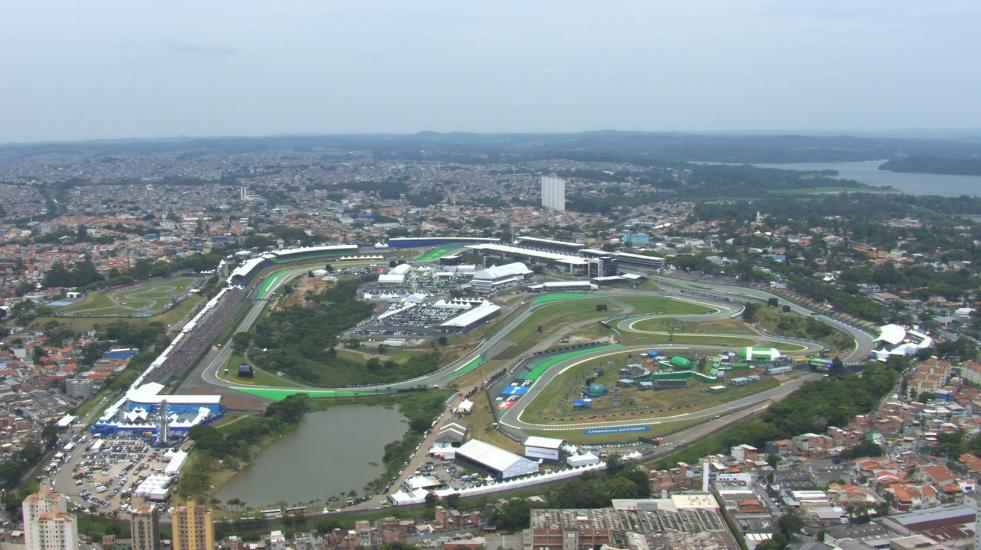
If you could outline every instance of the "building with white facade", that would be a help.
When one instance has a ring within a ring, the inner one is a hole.
[[[78,539],[77,521],[74,515],[68,513],[66,497],[58,493],[42,491],[28,496],[22,503],[22,507],[26,550],[77,550],[79,546]]]
[[[542,207],[548,209],[563,211],[565,210],[565,179],[554,177],[543,176],[541,179],[541,187]]]
[[[499,479],[506,480],[515,477],[532,474],[538,472],[538,463],[510,452],[506,450],[476,439],[471,439],[456,450],[456,460],[485,469],[491,472]]]

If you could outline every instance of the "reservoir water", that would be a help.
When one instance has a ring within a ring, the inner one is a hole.
[[[353,490],[361,494],[365,484],[375,479],[384,472],[382,458],[386,444],[401,439],[408,427],[405,417],[394,407],[355,404],[334,406],[322,411],[307,413],[294,431],[275,442],[258,455],[254,463],[227,483],[215,496],[224,501],[237,498],[252,506],[275,507],[278,502],[284,501],[291,505],[320,500]]]
[[[753,164],[758,167],[794,170],[837,170],[840,178],[852,180],[874,186],[890,186],[905,193],[917,195],[962,196],[962,195],[981,196],[981,176],[907,173],[886,171],[877,169],[885,160],[879,161],[769,164]]]

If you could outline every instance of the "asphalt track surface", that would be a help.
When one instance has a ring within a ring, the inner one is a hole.
[[[335,388],[300,385],[290,388],[279,386],[241,385],[219,378],[218,374],[232,355],[231,346],[225,346],[205,359],[192,374],[194,384],[202,384],[206,387],[245,392],[252,390],[298,390],[352,392],[375,394],[420,387],[441,387],[473,369],[474,362],[490,360],[497,353],[507,348],[506,337],[539,309],[570,300],[535,303],[529,299],[528,305],[487,336],[469,354],[429,374],[408,380],[385,384]],[[711,308],[712,312],[700,314],[632,314],[633,307],[625,307],[625,313],[615,316],[615,325],[618,330],[645,333],[633,327],[640,320],[665,317],[686,321],[705,321],[726,319],[738,316],[742,310],[741,301],[748,297],[764,301],[775,296],[764,291],[721,284],[698,283],[660,276],[654,276],[662,290],[652,291],[629,289],[606,290],[585,294],[576,299],[609,299],[624,305],[618,298],[648,296],[661,297],[688,302]],[[502,424],[515,429],[560,430],[583,428],[636,426],[703,418],[712,419],[750,408],[755,405],[781,399],[812,377],[808,376],[797,377],[779,386],[742,399],[694,412],[668,416],[654,416],[586,423],[546,425],[522,422],[521,416],[527,406],[549,383],[566,370],[582,362],[613,353],[647,349],[650,345],[626,347],[615,352],[598,352],[577,357],[558,363],[547,370],[529,392],[501,417]],[[306,267],[271,273],[258,287],[265,290],[256,300],[235,331],[249,331],[269,303],[269,296],[291,280],[307,272]],[[863,360],[872,348],[872,337],[864,331],[804,307],[781,300],[796,312],[812,316],[850,335],[855,341],[855,348],[842,359],[846,362]],[[771,335],[734,334],[696,334],[701,337],[722,336],[745,338],[764,338],[771,341],[797,344],[804,347],[799,353],[810,353],[818,350],[814,343]],[[696,344],[658,344],[657,348],[714,352],[730,350],[734,347]],[[521,358],[515,358],[506,368],[511,369]],[[271,276],[276,278],[271,284],[265,284]]]
[[[402,389],[424,387],[441,387],[469,371],[468,367],[472,362],[481,358],[485,361],[494,358],[487,353],[507,339],[508,335],[540,309],[572,300],[568,300],[539,303],[529,302],[528,306],[510,319],[481,342],[470,353],[448,365],[423,376],[393,383],[336,388],[299,385],[292,387],[236,384],[220,378],[218,374],[232,354],[230,346],[221,349],[200,373],[201,381],[207,386],[244,391],[262,389],[272,390],[299,389],[345,392],[353,391],[367,393],[392,392]],[[713,308],[711,313],[678,315],[664,314],[660,315],[689,321],[726,319],[739,314],[741,307],[725,304],[711,303],[703,299],[652,291],[628,290],[613,290],[583,294],[580,299],[589,300],[607,298],[611,299],[640,296],[657,296],[675,299]],[[288,276],[280,276],[256,302],[234,332],[248,331],[267,305],[269,296],[294,277],[306,272],[304,268]],[[497,351],[506,349],[500,346]],[[647,319],[653,315],[644,315]]]

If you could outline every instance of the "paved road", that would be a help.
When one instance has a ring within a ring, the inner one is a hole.
[[[673,315],[668,313],[633,315],[631,308],[625,308],[625,313],[615,316],[618,330],[637,331],[634,326],[639,320],[666,317],[689,321],[700,321],[726,319],[739,315],[743,307],[741,301],[748,297],[764,301],[775,296],[764,291],[720,284],[695,283],[661,276],[654,276],[662,290],[648,291],[633,289],[606,290],[582,295],[581,299],[617,299],[638,296],[665,297],[709,307],[713,311],[703,314]],[[605,422],[555,426],[528,423],[521,420],[521,416],[528,404],[560,373],[586,360],[604,356],[602,351],[559,363],[548,370],[523,399],[501,417],[502,424],[517,429],[557,430],[584,427],[614,427],[658,423],[697,418],[709,418],[730,413],[764,401],[781,399],[798,387],[806,377],[800,377],[755,395],[702,411],[671,416],[655,416]],[[487,360],[507,346],[498,346],[513,331],[541,308],[563,302],[532,303],[506,321],[464,357],[434,372],[411,380],[359,387],[363,390],[395,390],[423,386],[428,387],[443,386],[462,374],[461,370],[480,356]],[[273,386],[245,386],[221,379],[217,375],[232,353],[230,346],[226,346],[206,361],[206,367],[195,373],[206,386],[235,390],[263,388],[277,389]],[[866,332],[824,315],[813,315],[818,319],[847,333],[855,339],[856,347],[843,359],[849,362],[864,359],[872,347],[872,337]],[[297,269],[277,279],[265,296],[256,301],[236,331],[249,330],[268,303],[266,297],[295,277],[305,273],[306,269]],[[728,350],[731,346],[684,344],[657,345],[665,349],[681,349],[714,352]],[[812,343],[804,343],[799,340],[761,334],[764,339],[805,345],[805,352],[815,352],[818,348]],[[787,304],[796,312],[810,316],[814,312],[796,304]],[[344,390],[352,388],[328,388],[301,386],[313,390]],[[636,346],[625,349],[643,350],[650,346]],[[749,335],[733,333],[731,337],[753,337]],[[508,367],[512,366],[521,359],[515,359]]]
[[[526,308],[515,315],[476,346],[470,353],[448,365],[424,376],[392,383],[360,386],[356,388],[345,387],[339,388],[304,386],[299,387],[314,390],[335,390],[390,391],[421,387],[442,387],[464,373],[459,371],[482,355],[486,361],[493,358],[492,350],[498,352],[506,348],[496,346],[505,340],[509,334],[541,308],[570,301],[565,300],[557,302],[532,303]],[[596,292],[582,295],[581,299],[611,299],[641,296],[661,296],[702,305],[710,305],[715,311],[706,314],[671,316],[690,320],[709,320],[724,319],[738,314],[738,310],[730,305],[720,303],[712,304],[705,300],[684,296],[679,293],[669,294],[661,292],[623,289]],[[220,378],[216,375],[231,355],[231,350],[227,348],[222,350],[199,372],[198,377],[207,386],[239,390],[250,389],[284,389],[280,386],[240,385]],[[235,332],[248,330],[261,311],[265,304],[257,303]],[[281,277],[277,282],[278,287],[306,270],[302,270],[291,277]]]
[[[856,343],[855,348],[841,359],[847,363],[864,361],[873,348],[873,336],[865,330],[851,325],[833,317],[789,301],[785,298],[762,290],[726,284],[717,283],[695,282],[663,276],[652,276],[651,278],[669,292],[679,292],[688,291],[705,292],[724,297],[730,297],[734,299],[742,299],[749,297],[764,301],[774,298],[779,299],[781,304],[788,305],[792,311],[805,315],[811,316],[849,335]]]

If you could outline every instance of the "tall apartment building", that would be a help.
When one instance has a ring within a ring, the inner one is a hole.
[[[131,532],[132,550],[160,550],[159,521],[159,511],[155,505],[143,505],[132,512],[131,519]]]
[[[76,378],[66,380],[66,393],[69,397],[86,399],[94,393],[95,388],[95,384],[93,380]]]
[[[79,546],[76,517],[68,513],[67,506],[67,501],[64,496],[58,493],[41,491],[41,492],[30,495],[23,501],[22,506],[26,550],[77,550]]]
[[[214,536],[212,518],[212,512],[209,508],[197,504],[192,500],[188,500],[186,504],[176,508],[172,517],[172,536],[173,550],[214,550]]]
[[[565,211],[565,179],[554,177],[543,176],[541,179],[541,188],[542,208]]]

